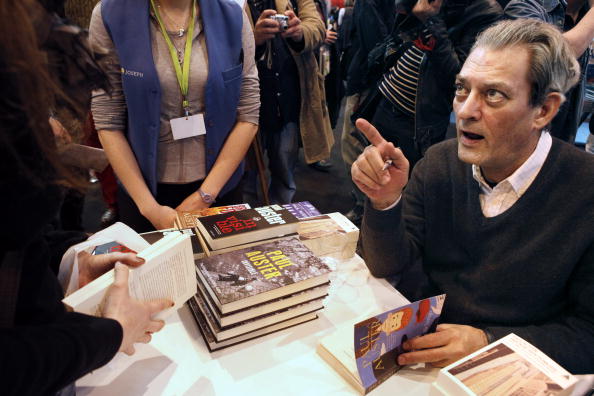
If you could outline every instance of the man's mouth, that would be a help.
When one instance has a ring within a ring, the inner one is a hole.
[[[484,136],[476,134],[470,132],[462,131],[462,135],[466,138],[472,140],[479,140],[484,139]]]

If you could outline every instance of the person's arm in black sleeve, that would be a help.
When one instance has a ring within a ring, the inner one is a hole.
[[[548,15],[541,2],[537,0],[511,0],[506,6],[504,12],[504,18],[509,19],[530,18],[546,22],[550,22]]]
[[[399,202],[395,207],[383,211],[375,210],[367,199],[366,201],[361,233],[363,253],[366,264],[372,274],[377,277],[389,277],[394,276],[398,277],[422,260],[421,254],[423,247],[425,229],[424,206],[424,186],[425,160],[420,160],[413,170],[411,178],[403,192]]]
[[[21,326],[0,329],[0,361],[3,395],[40,395],[55,392],[91,371],[102,366],[111,360],[119,348],[122,340],[122,328],[116,320],[92,317],[76,313],[66,313],[53,323],[45,325],[29,326]]]
[[[64,254],[70,247],[86,240],[88,235],[85,232],[56,230],[52,226],[48,226],[47,230],[45,233],[45,238],[48,244],[51,254],[49,264],[54,274],[58,274],[61,261]]]
[[[356,21],[356,28],[360,43],[360,47],[365,54],[372,50],[377,44],[381,42],[390,34],[394,20],[394,15],[384,15],[376,1],[369,5],[362,4],[358,13]],[[358,3],[356,3],[354,7],[358,8]]]

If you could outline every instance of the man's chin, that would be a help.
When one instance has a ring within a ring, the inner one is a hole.
[[[474,150],[470,149],[462,144],[458,141],[458,158],[463,162],[470,164],[474,164],[479,165],[480,161],[480,155]]]

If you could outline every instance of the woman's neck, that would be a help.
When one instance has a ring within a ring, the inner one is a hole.
[[[170,10],[173,12],[185,12],[189,9],[191,5],[193,0],[159,0],[160,5],[168,10]]]

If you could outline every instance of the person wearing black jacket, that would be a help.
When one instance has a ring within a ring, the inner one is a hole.
[[[64,42],[77,30],[72,27],[64,29],[32,0],[5,0],[0,3],[0,166],[0,203],[3,213],[0,223],[0,374],[3,395],[26,395],[71,394],[76,379],[105,364],[119,351],[132,354],[135,342],[150,342],[151,334],[163,328],[163,322],[151,320],[152,315],[170,305],[170,301],[138,302],[128,295],[128,269],[122,264],[116,265],[115,281],[107,293],[101,310],[103,318],[66,312],[61,300],[64,295],[56,276],[62,254],[67,247],[86,238],[85,233],[54,231],[50,225],[60,206],[64,186],[76,187],[83,184],[61,164],[48,120],[50,104],[55,104],[56,96],[76,107],[82,104],[70,97],[66,99],[64,89],[57,90],[57,80],[72,82],[85,65],[83,52],[74,57],[56,51],[60,41]],[[90,281],[109,269],[118,261],[137,266],[141,262],[132,254],[124,254],[80,257],[79,284]],[[45,62],[47,53],[40,51],[41,46],[52,51],[50,59],[62,61],[51,65],[63,67],[50,73]],[[82,40],[77,48],[80,52],[85,46]],[[57,75],[67,69],[69,75]],[[87,90],[87,102],[91,97]]]
[[[396,15],[395,11],[394,0],[357,0],[352,11],[352,16],[350,36],[346,41],[350,44],[349,52],[344,55],[350,58],[346,77],[345,104],[341,142],[341,155],[350,178],[350,167],[354,161],[363,149],[361,142],[351,135],[355,127],[350,117],[353,113],[365,99],[373,83],[368,80],[368,66],[367,58],[369,53],[390,34]],[[354,223],[359,225],[363,211],[364,196],[353,184],[352,193],[355,200],[354,207],[345,215]]]
[[[385,138],[401,148],[411,163],[411,170],[429,146],[444,139],[448,127],[454,92],[454,80],[478,34],[502,17],[502,9],[495,0],[478,0],[474,1],[462,0],[418,0],[417,2],[399,1],[399,11],[392,34],[392,47],[393,55],[387,60],[389,68],[379,82],[377,95],[379,103],[372,122],[380,131]]]

